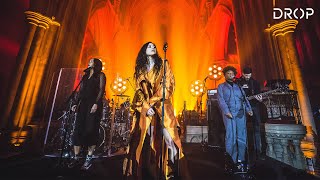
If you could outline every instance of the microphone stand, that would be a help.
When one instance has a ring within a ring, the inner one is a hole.
[[[71,122],[70,123],[71,119],[71,115],[72,107],[74,96],[81,83],[82,83],[85,76],[86,75],[84,75],[76,87],[66,101],[65,104],[68,104],[68,112],[69,116],[67,116],[66,120],[65,124],[66,122],[65,128],[62,144],[61,148],[61,152],[59,158],[57,166],[60,167],[61,165],[63,154],[63,153],[65,149],[65,143],[68,131],[69,131],[69,127]]]
[[[166,52],[168,47],[167,43],[165,43],[163,48],[164,52],[163,70],[162,86],[163,90],[162,99],[162,115],[161,122],[162,130],[161,143],[160,156],[160,170],[159,174],[158,179],[162,179],[164,178],[162,174],[163,172],[163,154],[162,156],[164,149],[164,139],[163,135],[164,123],[164,114],[165,116],[164,107],[165,96],[166,84],[166,63],[167,61],[166,56]]]
[[[202,112],[203,114],[202,109],[202,104],[203,106],[202,100],[203,96],[205,93],[204,91],[200,96],[200,113],[199,124],[201,127],[201,136],[202,134],[201,146],[204,147],[206,143],[204,140],[204,134],[203,129],[204,123],[201,121],[203,120],[202,117]],[[208,79],[208,75],[203,81],[204,87],[206,87],[206,80]],[[208,135],[208,131],[207,129],[207,133]]]

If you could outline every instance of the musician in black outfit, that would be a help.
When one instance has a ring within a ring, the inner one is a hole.
[[[253,127],[253,135],[255,155],[256,159],[258,159],[262,158],[261,141],[261,134],[260,130],[261,118],[259,106],[262,100],[262,96],[256,94],[262,93],[261,92],[261,90],[259,82],[252,77],[252,69],[249,67],[245,67],[243,70],[243,74],[236,82],[242,87],[245,92],[246,96],[254,96],[256,98],[249,101],[253,111],[253,116],[249,117],[252,121]]]
[[[77,111],[77,118],[75,124],[74,137],[73,135],[74,153],[75,153],[74,157],[69,165],[69,169],[79,164],[79,159],[80,147],[88,147],[88,152],[85,163],[83,164],[82,169],[85,170],[89,169],[91,167],[91,163],[94,150],[98,142],[99,132],[99,127],[102,114],[102,110],[103,106],[102,101],[105,90],[106,78],[105,74],[102,72],[102,62],[98,58],[94,58],[89,61],[88,67],[85,71],[86,74],[84,75],[80,86],[79,95],[74,106],[72,108],[73,111]]]

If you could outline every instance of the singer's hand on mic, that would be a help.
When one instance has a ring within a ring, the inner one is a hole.
[[[87,68],[82,72],[88,73],[92,68],[93,67],[89,67]]]
[[[149,116],[153,116],[155,113],[152,107],[148,109],[147,114]]]

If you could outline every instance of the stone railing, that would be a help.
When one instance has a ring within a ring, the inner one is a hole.
[[[270,157],[278,160],[294,167],[298,169],[306,170],[306,161],[301,149],[301,140],[306,136],[306,130],[305,126],[297,124],[275,124],[265,123],[266,140],[267,146],[267,150],[266,154]]]

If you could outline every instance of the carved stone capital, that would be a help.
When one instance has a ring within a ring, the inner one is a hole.
[[[296,20],[287,20],[282,22],[271,26],[269,24],[269,27],[264,31],[269,32],[271,32],[269,33],[273,36],[285,35],[285,34],[294,32],[294,30],[295,30],[298,23],[298,21]]]
[[[29,21],[27,22],[36,26],[38,26],[42,28],[46,29],[50,27],[50,25],[60,26],[60,22],[59,24],[56,20],[55,22],[55,17],[52,17],[50,18],[39,13],[31,11],[27,11],[25,12],[26,16],[26,19]]]

